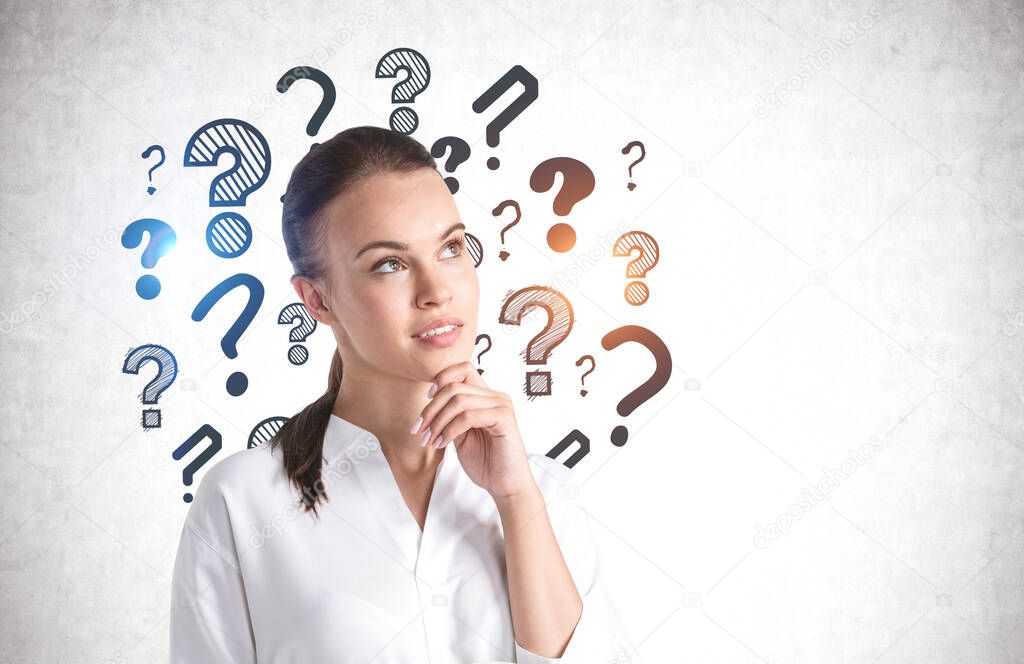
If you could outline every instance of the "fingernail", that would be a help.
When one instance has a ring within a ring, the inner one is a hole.
[[[427,394],[428,398],[433,397],[437,390],[437,386],[436,383],[432,383],[429,389]]]
[[[441,434],[438,434],[432,445],[435,449],[438,448],[441,442],[442,436]]]
[[[429,427],[424,433],[420,440],[419,444],[421,447],[426,445],[430,439],[431,433]]]
[[[423,420],[422,416],[417,418],[410,431],[410,434],[415,434],[418,430],[422,424]]]

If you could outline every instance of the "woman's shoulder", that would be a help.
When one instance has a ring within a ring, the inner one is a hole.
[[[236,494],[255,489],[265,491],[285,477],[283,451],[279,448],[273,450],[267,442],[256,447],[235,451],[224,456],[207,469],[200,483],[199,492],[215,493],[222,494],[228,492]]]

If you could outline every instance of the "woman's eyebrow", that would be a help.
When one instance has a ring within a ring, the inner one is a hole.
[[[356,260],[365,252],[375,248],[383,248],[392,249],[400,251],[408,251],[409,247],[406,243],[386,240],[381,240],[368,243],[355,255]],[[438,242],[442,241],[449,235],[455,231],[465,229],[465,224],[461,222],[457,222],[442,233],[439,237]]]

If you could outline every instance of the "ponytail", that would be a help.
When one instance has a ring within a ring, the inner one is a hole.
[[[301,494],[305,510],[318,516],[317,505],[321,499],[328,500],[321,479],[324,440],[328,424],[341,386],[343,369],[340,353],[336,347],[328,378],[328,387],[324,394],[288,420],[270,440],[271,451],[279,447],[283,449],[284,463],[291,481]]]

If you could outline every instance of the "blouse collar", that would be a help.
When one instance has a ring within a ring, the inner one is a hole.
[[[323,451],[324,462],[329,466],[336,462],[342,455],[349,456],[354,454],[361,458],[365,458],[368,453],[381,451],[380,441],[373,433],[349,421],[331,413],[325,432]]]

